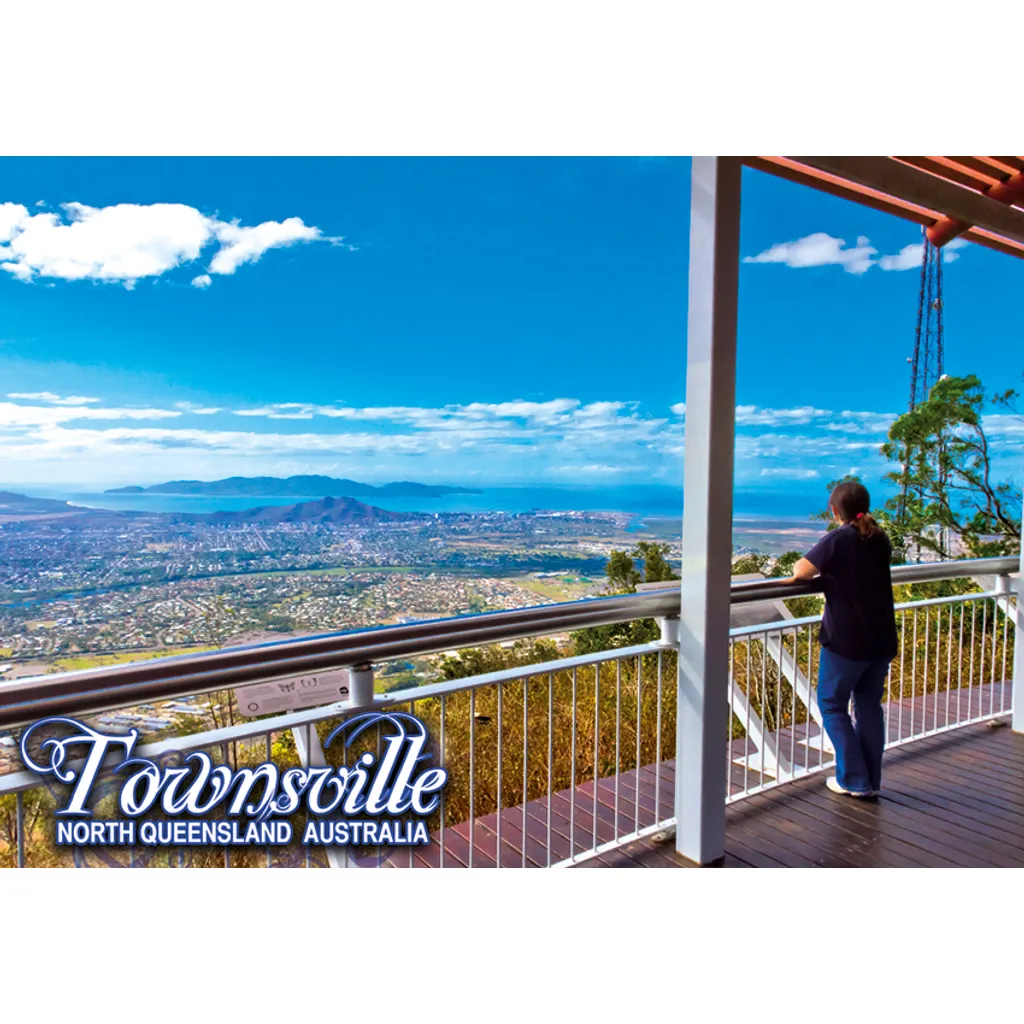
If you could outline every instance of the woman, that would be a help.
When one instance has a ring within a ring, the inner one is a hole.
[[[887,730],[881,704],[888,668],[898,649],[890,569],[891,545],[886,535],[869,513],[870,497],[866,488],[858,482],[839,483],[830,496],[829,507],[838,528],[827,533],[794,567],[793,582],[821,576],[825,597],[825,609],[819,636],[821,647],[818,684],[818,701],[826,732],[835,750],[836,775],[827,779],[828,788],[838,794],[862,798],[878,796],[881,786],[881,766]],[[854,710],[853,722],[848,709],[852,698]]]

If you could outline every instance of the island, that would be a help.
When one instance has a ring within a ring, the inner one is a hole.
[[[408,481],[393,482],[378,486],[347,479],[340,479],[319,475],[300,475],[285,478],[269,477],[232,477],[214,481],[180,480],[144,487],[136,485],[125,486],[106,490],[105,494],[156,494],[186,496],[250,497],[357,497],[361,496],[437,498],[455,494],[479,494],[483,492],[471,488],[424,484]]]

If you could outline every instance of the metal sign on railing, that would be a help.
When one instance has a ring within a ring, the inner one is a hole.
[[[234,693],[238,708],[243,716],[253,718],[268,714],[296,710],[339,701],[348,701],[350,696],[349,671],[342,669],[288,679],[256,684],[235,689]]]

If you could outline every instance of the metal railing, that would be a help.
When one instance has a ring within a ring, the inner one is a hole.
[[[379,664],[388,660],[649,617],[663,619],[662,638],[651,643],[540,663],[374,696],[376,706],[406,708],[424,721],[449,777],[441,806],[429,822],[431,846],[405,849],[287,848],[57,851],[45,841],[48,792],[37,775],[21,772],[0,777],[0,829],[6,829],[7,859],[26,864],[349,866],[557,866],[576,863],[673,825],[677,655],[671,616],[679,611],[679,591],[675,589],[280,642],[30,680],[1,689],[0,724],[7,727],[55,714],[74,715],[215,691],[326,668]],[[885,696],[890,746],[1005,714],[1012,710],[1006,670],[1012,663],[1013,594],[999,589],[897,605],[901,652],[892,666]],[[826,768],[832,757],[813,695],[818,615],[731,629],[731,726],[722,746],[730,770],[730,802]],[[272,759],[279,767],[343,763],[321,747],[321,736],[353,709],[336,704],[211,729],[149,744],[138,755],[174,764],[199,748],[236,767]],[[894,567],[894,585],[985,576],[1004,577],[1019,567],[1014,558]],[[819,586],[768,580],[733,585],[733,604],[772,602],[819,592]]]
[[[1012,712],[1012,690],[1009,677],[1014,639],[1014,596],[1005,588],[896,604],[896,619],[900,650],[888,671],[883,698],[887,726],[886,747],[891,748],[966,725],[999,718]],[[730,643],[732,725],[728,740],[731,802],[834,765],[833,749],[824,730],[813,687],[817,657],[815,631],[820,615],[770,625],[732,629]]]
[[[628,595],[591,599],[349,632],[340,632],[132,663],[120,666],[64,673],[6,684],[0,691],[0,729],[22,725],[50,714],[84,714],[189,696],[242,685],[285,679],[330,669],[359,667],[394,660],[589,627],[653,618],[679,616],[680,590],[671,588]],[[893,584],[936,581],[980,575],[998,575],[1015,572],[1019,564],[1015,558],[991,558],[956,562],[926,563],[893,567]],[[821,582],[790,583],[776,580],[732,584],[732,604],[746,604],[821,593]]]

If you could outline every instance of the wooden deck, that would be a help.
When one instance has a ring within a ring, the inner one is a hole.
[[[1003,722],[998,728],[980,724],[919,741],[886,755],[882,797],[876,801],[857,801],[827,792],[821,773],[731,805],[727,810],[725,867],[1024,867],[1024,736],[1013,734]],[[578,865],[582,867],[689,867],[670,844],[645,839]]]
[[[1024,867],[1024,736],[1012,734],[1004,717],[995,728],[987,723],[971,725],[891,750],[886,755],[882,797],[876,801],[860,801],[831,794],[824,786],[829,769],[728,805],[725,867]],[[522,806],[504,809],[499,826],[497,813],[482,817],[444,830],[444,867],[468,867],[472,834],[474,867],[522,867],[540,867],[584,852],[598,845],[673,815],[674,763],[668,761],[617,776],[599,780],[596,805],[592,782],[552,795],[550,813],[546,797],[527,803],[525,821]],[[653,867],[690,866],[674,852],[674,844],[647,838],[579,863],[578,867]],[[431,847],[409,850],[396,851],[383,857],[381,866],[442,867],[440,837],[435,833]],[[731,782],[734,795],[745,785],[743,767],[733,764]],[[746,784],[754,785],[753,773],[747,773]]]

